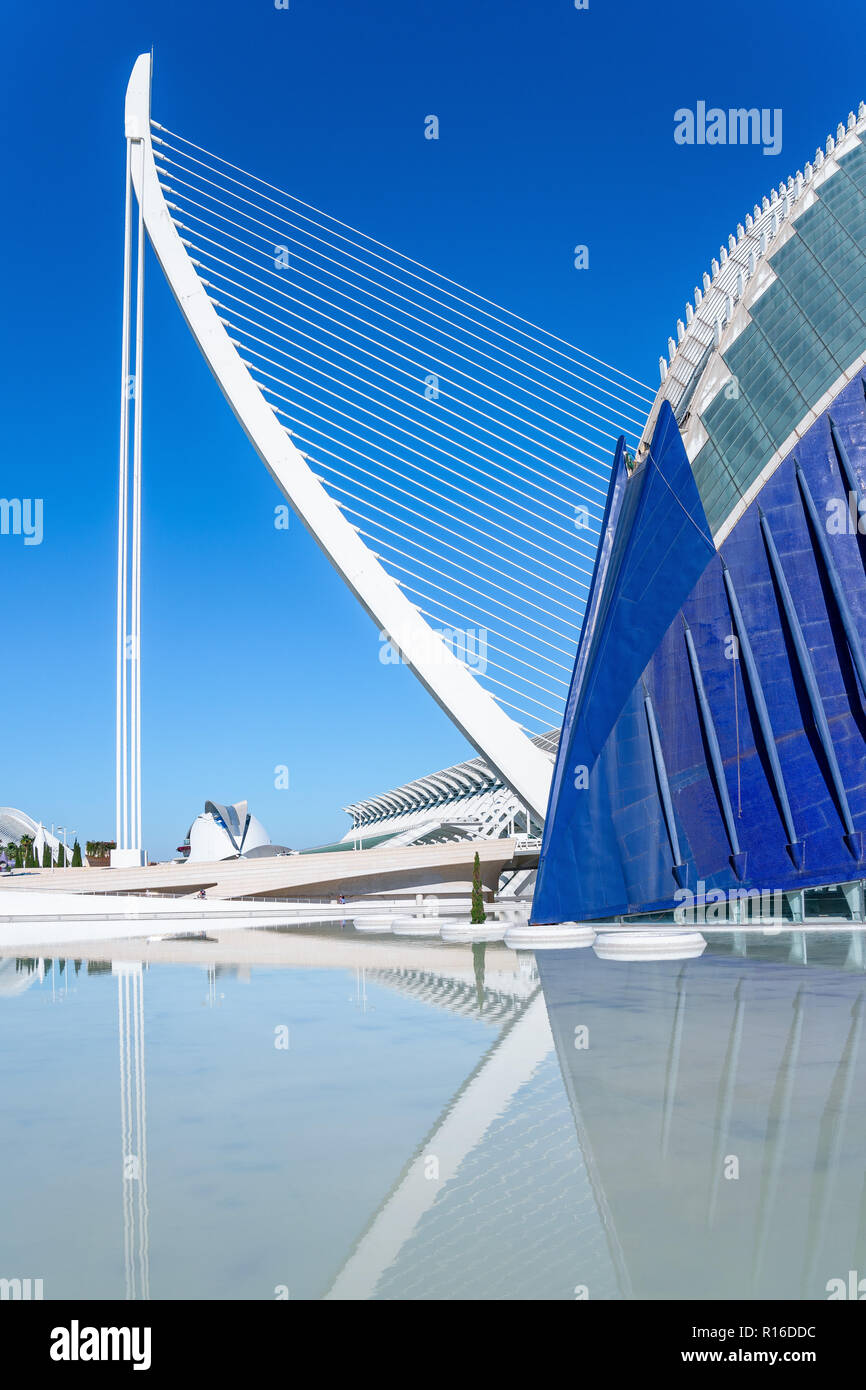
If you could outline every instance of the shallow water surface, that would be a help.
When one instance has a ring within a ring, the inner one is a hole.
[[[866,1269],[866,1127],[862,1030],[866,964],[861,935],[793,932],[709,936],[705,954],[691,961],[601,961],[591,948],[526,955],[497,944],[471,947],[357,935],[348,923],[341,929],[224,934],[218,942],[122,943],[87,961],[0,958],[0,1277],[40,1279],[49,1298],[398,1299],[826,1298],[829,1281]]]

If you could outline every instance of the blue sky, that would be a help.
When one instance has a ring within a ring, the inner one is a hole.
[[[0,566],[5,604],[1,801],[94,838],[114,835],[114,554],[124,89],[136,54],[155,48],[155,119],[654,385],[659,354],[709,260],[757,199],[797,169],[866,93],[866,13],[846,4],[736,3],[701,8],[681,0],[662,6],[594,0],[581,12],[568,0],[443,0],[424,6],[388,0],[291,0],[287,11],[268,3],[58,4],[5,7],[2,93],[6,184],[2,356],[5,450],[0,496],[44,498],[45,534],[40,547],[0,536]],[[172,851],[206,798],[248,799],[275,839],[298,847],[331,839],[346,827],[340,805],[470,755],[466,744],[405,668],[380,663],[378,633],[297,523],[280,533],[271,524],[279,494],[221,398],[152,259],[147,288],[143,620],[144,822],[148,849],[160,857]],[[757,147],[679,146],[673,140],[674,110],[698,103],[783,110],[782,152],[769,158]],[[423,139],[424,116],[439,115],[440,140]],[[589,270],[572,268],[577,242],[590,249]],[[290,767],[289,790],[273,787],[277,764]]]

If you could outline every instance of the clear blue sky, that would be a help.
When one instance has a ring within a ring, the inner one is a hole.
[[[5,6],[2,87],[5,185],[2,364],[4,455],[0,496],[44,498],[45,534],[41,547],[0,536],[4,613],[0,800],[93,837],[113,836],[114,560],[124,89],[135,55],[153,45],[155,119],[650,382],[684,301],[728,233],[768,188],[796,170],[866,93],[866,10],[831,0],[818,8],[796,0],[714,5],[597,0],[578,12],[570,0],[365,0],[293,0],[281,11],[270,0],[70,5],[49,1],[38,6]],[[346,827],[340,805],[470,755],[467,745],[404,668],[380,664],[378,634],[297,523],[285,534],[271,525],[279,494],[224,404],[152,260],[148,267],[145,443],[143,701],[145,839],[152,854],[171,853],[206,798],[248,799],[275,839],[300,847],[332,838]],[[673,141],[674,110],[697,103],[783,109],[783,148],[775,159],[755,147],[680,147]],[[573,270],[572,247],[589,246],[590,270]],[[438,143],[422,138],[428,113],[441,118]],[[273,789],[276,764],[290,767],[290,790]]]

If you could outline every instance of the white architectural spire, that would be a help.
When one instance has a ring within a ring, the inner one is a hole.
[[[135,175],[142,191],[145,153],[144,132],[136,120],[126,119],[126,172],[123,277],[117,571],[116,686],[116,847],[111,856],[112,867],[140,866],[145,863],[141,827],[141,706],[140,663],[141,575],[141,502],[144,261],[145,237],[143,200],[139,196],[136,237],[135,338],[134,373],[130,373],[132,329],[132,211]],[[132,412],[132,470],[130,475],[130,407]],[[149,107],[149,69],[147,101]]]

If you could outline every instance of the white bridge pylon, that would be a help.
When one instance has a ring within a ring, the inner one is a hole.
[[[250,369],[252,365],[238,349],[269,364],[278,365],[255,348],[266,340],[254,335],[246,328],[234,329],[218,310],[226,308],[221,302],[215,303],[213,298],[214,286],[212,281],[203,280],[200,270],[202,262],[195,259],[199,253],[186,234],[182,237],[177,222],[177,205],[166,201],[163,184],[166,175],[164,167],[157,167],[156,159],[165,160],[165,155],[158,151],[155,158],[150,109],[151,57],[146,54],[137,58],[128,86],[126,100],[126,133],[142,156],[132,159],[132,178],[135,192],[143,212],[143,222],[157,258],[193,336],[227,400],[256,451],[300,519],[364,608],[428,691],[473,746],[539,821],[543,820],[546,810],[551,774],[550,755],[534,743],[528,731],[505,711],[500,700],[481,684],[467,664],[456,655],[448,642],[432,628],[421,608],[411,601],[404,589],[412,587],[388,573],[377,552],[370,548],[361,533],[361,528],[348,520],[343,510],[352,510],[351,505],[335,500],[310,466],[307,456],[299,450],[286,426],[280,423],[279,414],[288,415],[294,425],[298,424],[295,414],[282,410],[264,394],[265,389],[273,393],[279,401],[288,401],[288,397],[279,395],[271,386],[264,387],[253,375]],[[552,660],[547,654],[547,648],[565,654],[565,661],[558,663],[560,670],[554,679],[563,692],[563,701],[581,614],[580,606],[575,607],[569,587],[553,583],[553,587],[566,595],[565,600],[557,597],[553,600],[563,611],[570,621],[562,621],[566,631],[565,646],[557,646],[549,640],[548,634],[554,635],[554,628],[543,628],[546,639],[542,660]],[[529,680],[530,691],[522,697],[545,712],[541,715],[535,713],[534,717],[541,722],[541,729],[535,729],[535,734],[559,722],[560,709],[550,703],[545,686]],[[201,208],[211,213],[206,204],[189,196],[191,212],[185,215],[199,218],[202,241],[209,248],[217,244],[209,233],[215,230],[214,224],[200,217]],[[574,572],[587,577],[591,571],[595,537],[591,545],[580,537],[579,541],[590,549],[587,555],[573,548],[573,553],[583,564],[573,564]],[[382,509],[382,501],[407,511],[406,504],[383,493],[373,498],[376,505],[367,504],[379,516],[393,517],[393,513]],[[213,182],[201,175],[202,189],[183,179],[182,175],[197,172],[178,165],[180,172],[178,182],[206,199],[210,195],[207,186]],[[598,525],[605,487],[603,475],[598,474],[598,486],[591,487],[593,507],[600,513],[594,520]],[[526,600],[532,611],[545,612],[532,587],[532,576],[524,572],[522,583],[536,601]],[[221,268],[230,262],[214,255],[215,272],[206,266],[207,274],[223,274],[225,285],[238,287],[238,281],[229,278]],[[392,546],[396,554],[432,570],[429,561],[415,559],[418,552],[435,553],[421,545],[410,555]],[[278,320],[261,308],[258,301],[274,304],[258,291],[248,291],[256,300],[255,311],[265,320]],[[632,407],[640,425],[648,403],[634,391],[637,401]],[[273,335],[275,329],[239,313],[239,319]],[[509,636],[506,640],[535,658],[534,648]],[[383,450],[377,439],[372,446],[378,457],[374,460],[382,467],[381,456],[399,457]],[[249,333],[253,346],[238,342],[230,333]],[[241,225],[227,216],[223,210],[212,214],[233,227]],[[257,284],[264,284],[244,269],[239,270],[232,264],[233,273],[247,276]],[[238,296],[219,286],[220,292],[247,308],[246,301],[238,301]],[[545,552],[546,571],[561,573],[550,562],[550,549]],[[266,347],[284,357],[293,356],[267,341]],[[225,233],[222,223],[219,230],[234,238],[234,245],[250,245],[240,241],[235,231]],[[451,540],[460,536],[460,525],[456,521],[451,528]],[[280,380],[257,364],[256,371],[272,380]],[[325,393],[331,398],[347,400],[326,386]],[[357,424],[352,414],[337,409],[337,414]],[[534,671],[534,666],[519,656],[512,658]],[[438,543],[451,550],[457,550],[455,546],[437,537]],[[418,469],[418,465],[408,460],[405,471]],[[416,439],[421,437],[398,426],[402,433]],[[239,260],[258,265],[247,257],[235,252]],[[367,426],[373,435],[384,437],[381,430]],[[512,622],[511,627],[525,636],[527,631]],[[501,681],[496,683],[511,692],[516,688]],[[584,591],[587,586],[587,578],[579,578],[578,583]],[[491,582],[492,588],[506,592],[504,585]],[[352,432],[340,423],[335,427],[348,435]],[[519,553],[516,545],[505,543],[510,552]],[[442,593],[450,593],[440,584],[432,586]],[[419,454],[419,450],[406,445],[409,454]],[[442,523],[434,520],[430,524],[444,531]],[[601,452],[601,457],[609,457],[606,443]],[[294,339],[281,338],[291,347],[295,346]],[[396,340],[395,334],[383,330],[387,338]],[[456,567],[469,574],[472,570],[465,565]],[[357,427],[363,434],[365,423],[359,420]],[[476,406],[470,405],[468,409],[482,415]],[[234,195],[243,205],[250,200]],[[462,580],[463,588],[471,592],[471,586]],[[188,156],[197,165],[203,162],[193,156]],[[368,484],[360,483],[356,485],[371,491]],[[434,489],[428,486],[424,491],[435,495]],[[419,526],[409,525],[408,529],[418,532]],[[538,698],[536,689],[545,695],[544,700]],[[370,458],[356,449],[355,453],[366,459]],[[574,521],[569,540],[574,541]],[[432,476],[428,481],[438,484],[438,479]],[[407,569],[397,559],[397,568]],[[167,143],[157,138],[156,143],[161,146]],[[515,419],[520,418],[512,412],[505,412]],[[478,399],[484,399],[475,392],[469,392]],[[375,376],[382,377],[382,373],[371,370]],[[342,379],[330,377],[335,380],[342,386]],[[445,512],[440,508],[432,507],[433,511]],[[378,520],[369,524],[383,526]],[[396,487],[395,494],[406,490]],[[507,429],[515,430],[514,425],[506,425]],[[483,607],[471,611],[485,612]],[[557,628],[556,633],[561,638],[563,634]],[[559,472],[565,476],[565,471],[560,467]],[[494,496],[492,488],[485,489]],[[348,389],[358,391],[351,384]],[[493,599],[502,606],[502,600]],[[168,159],[169,166],[176,162]],[[352,269],[355,276],[361,273]],[[506,457],[501,449],[496,451]],[[355,495],[347,492],[349,499]],[[511,542],[517,538],[512,533]],[[511,564],[521,564],[519,559]],[[232,213],[238,210],[232,205]],[[310,334],[302,334],[308,340]],[[310,378],[300,377],[302,382]],[[521,684],[521,692],[527,688]],[[397,471],[390,467],[389,473]],[[529,622],[538,622],[534,617]],[[488,567],[496,573],[494,566]],[[302,395],[310,394],[301,390]],[[585,464],[576,466],[586,468]],[[492,436],[501,439],[501,435]]]

